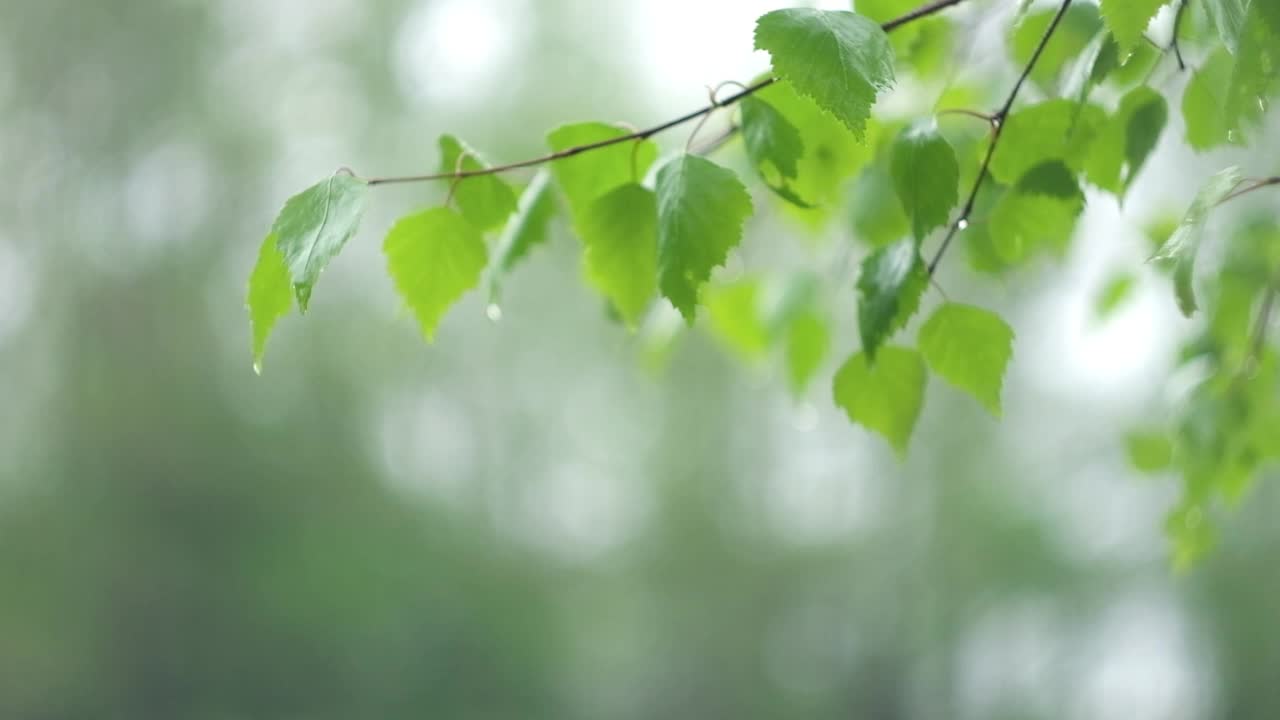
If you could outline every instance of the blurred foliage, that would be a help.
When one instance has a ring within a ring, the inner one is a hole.
[[[282,323],[267,383],[251,372],[241,299],[272,205],[336,165],[429,171],[438,133],[459,127],[493,159],[539,152],[538,129],[596,115],[658,121],[690,98],[653,98],[648,68],[619,60],[636,7],[568,2],[85,2],[34,0],[0,7],[0,146],[14,184],[0,200],[0,717],[28,720],[95,718],[834,718],[1270,718],[1280,703],[1280,633],[1275,624],[1278,483],[1252,482],[1210,554],[1189,575],[1171,576],[1159,534],[1170,483],[1144,483],[1125,472],[1126,449],[1151,469],[1189,459],[1199,413],[1224,413],[1247,429],[1229,437],[1268,452],[1276,423],[1249,411],[1276,374],[1273,352],[1247,367],[1252,318],[1276,256],[1274,213],[1225,224],[1211,268],[1228,278],[1203,294],[1207,330],[1185,340],[1188,374],[1208,363],[1250,370],[1238,386],[1205,385],[1185,422],[1161,401],[1162,366],[1108,398],[1060,379],[1069,360],[1032,349],[1067,330],[1028,312],[1061,290],[1038,280],[993,291],[958,270],[946,292],[984,297],[1012,318],[1029,350],[1004,397],[1002,425],[983,419],[970,399],[936,382],[908,463],[850,429],[822,390],[802,391],[829,346],[852,347],[854,285],[848,238],[860,221],[790,210],[764,217],[740,250],[779,276],[725,278],[713,302],[760,313],[752,323],[705,313],[715,339],[756,358],[761,336],[788,339],[781,367],[744,368],[696,334],[654,317],[630,340],[581,284],[578,252],[561,222],[518,277],[504,278],[497,311],[470,300],[440,324],[441,343],[425,347],[396,305],[371,236],[354,237],[305,323]],[[521,24],[497,76],[474,76],[470,95],[417,86],[411,69],[433,21]],[[873,162],[888,183],[891,132],[872,123],[867,146],[844,147],[834,134],[799,161],[838,180]],[[1122,324],[1154,292],[1168,306],[1167,279],[1143,277],[1106,323]],[[825,222],[827,235],[783,253],[776,237]],[[387,205],[439,202],[443,189],[394,191]],[[971,27],[921,26],[965,52]],[[793,379],[796,398],[757,382],[774,371]],[[944,126],[959,154],[963,183],[975,160]],[[658,378],[641,368],[645,356],[667,360]],[[845,192],[836,181],[796,191]],[[704,77],[682,77],[696,98]],[[1275,127],[1257,131],[1273,150]],[[1152,249],[1134,233],[1137,258]],[[819,272],[836,291],[815,289]]]

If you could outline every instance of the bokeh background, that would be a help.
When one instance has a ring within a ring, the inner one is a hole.
[[[704,103],[707,83],[749,79],[768,65],[750,46],[754,17],[781,4],[762,0],[109,0],[9,0],[0,6],[0,153],[8,182],[0,198],[0,717],[15,720],[461,718],[1274,718],[1280,711],[1280,499],[1271,476],[1223,519],[1220,546],[1189,574],[1171,573],[1161,524],[1178,491],[1173,478],[1142,478],[1127,470],[1122,439],[1128,428],[1163,421],[1179,389],[1172,354],[1185,333],[1164,279],[1146,270],[1142,223],[1184,206],[1202,177],[1233,159],[1261,175],[1280,138],[1271,126],[1253,154],[1191,156],[1176,120],[1122,213],[1112,200],[1093,201],[1071,252],[995,282],[978,278],[956,253],[941,278],[949,295],[1001,309],[1019,333],[1001,422],[943,383],[935,381],[906,462],[831,407],[828,378],[857,341],[847,314],[826,369],[804,398],[792,397],[774,365],[740,361],[700,327],[662,350],[614,325],[580,277],[577,243],[562,228],[505,283],[497,323],[478,292],[450,312],[434,345],[424,344],[383,274],[379,236],[396,216],[441,199],[442,187],[379,189],[362,232],[323,278],[306,319],[287,318],[271,342],[263,376],[252,373],[243,291],[259,242],[283,199],[344,164],[371,175],[432,169],[436,135],[452,130],[497,161],[540,153],[546,129],[577,119],[651,124]],[[813,240],[761,197],[746,242],[723,276],[731,277],[788,243],[791,263],[827,271],[857,247],[846,222]],[[970,84],[1000,93],[1009,78],[996,21],[1016,3],[975,1],[955,15],[974,30]],[[1136,294],[1109,319],[1097,319],[1093,299],[1117,267],[1140,271]],[[668,151],[685,143],[684,129],[659,138]],[[834,284],[852,304],[852,268]]]

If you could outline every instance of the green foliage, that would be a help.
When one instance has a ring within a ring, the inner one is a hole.
[[[758,19],[755,34],[755,48],[769,52],[775,74],[787,80],[802,94],[811,98],[861,138],[877,94],[892,88],[894,81],[893,54],[887,36],[875,22],[852,12],[795,8],[770,12]]]
[[[277,246],[277,237],[273,233],[267,235],[261,246],[258,259],[249,279],[246,304],[249,309],[252,332],[253,368],[260,373],[267,340],[275,324],[293,308],[293,293],[287,268]]]
[[[489,271],[489,293],[491,301],[496,301],[500,292],[501,279],[533,248],[548,240],[550,222],[556,211],[556,207],[551,189],[551,174],[545,169],[538,172],[520,196],[516,213],[509,219],[497,243],[497,248],[492,259]]]
[[[864,352],[854,353],[836,373],[833,388],[834,403],[845,411],[850,420],[884,436],[900,456],[905,456],[911,436],[922,409],[927,378],[924,362],[919,352],[899,346],[880,347],[876,362],[872,363]]]
[[[713,269],[723,263],[728,253],[741,239],[743,223],[752,211],[751,197],[733,172],[697,156],[684,154],[664,165],[658,172],[656,183],[658,215],[658,278],[661,291],[691,324],[695,316],[699,289],[708,280]]]
[[[575,220],[583,215],[597,198],[624,184],[640,182],[657,157],[658,152],[655,144],[647,139],[631,142],[623,142],[590,152],[582,153],[561,159],[551,165],[553,174],[565,197]],[[562,126],[552,131],[547,138],[548,145],[554,152],[561,152],[571,148],[610,140],[625,136],[630,131],[616,126],[597,122],[587,122]]]
[[[891,172],[895,189],[904,209],[912,224],[912,229],[917,240],[922,240],[932,229],[945,225],[951,211],[958,201],[959,168],[955,152],[945,138],[940,135],[934,122],[928,121],[913,125],[901,132],[892,147]]]
[[[306,312],[314,284],[329,262],[356,232],[367,204],[367,182],[340,172],[296,195],[287,201],[272,226],[272,234],[292,280],[300,311]]]
[[[584,265],[587,278],[610,302],[629,327],[634,329],[655,293],[657,286],[657,202],[653,191],[634,183],[628,183],[618,187],[596,200],[587,211],[579,224],[584,246]]]
[[[1123,51],[1128,51],[1139,43],[1148,25],[1158,11],[1169,0],[1101,0],[1100,7],[1102,16]]]
[[[393,226],[387,235],[384,244],[388,272],[400,294],[416,318],[426,338],[431,340],[443,313],[467,291],[476,285],[488,259],[481,232],[462,215],[448,208],[435,208],[402,219]]]
[[[1209,214],[1222,200],[1225,196],[1240,184],[1241,176],[1238,168],[1232,167],[1217,173],[1201,189],[1174,233],[1155,255],[1154,260],[1170,262],[1173,266],[1175,289],[1179,307],[1185,316],[1190,316],[1198,309],[1193,283],[1196,260]]]
[[[869,362],[874,363],[877,349],[898,330],[902,328],[916,311],[928,281],[927,273],[916,242],[905,240],[880,248],[867,257],[863,263],[858,283],[859,302],[858,307],[859,328],[864,351]]]
[[[741,129],[747,154],[765,184],[782,198],[803,207],[809,207],[807,203],[792,190],[789,183],[797,178],[797,165],[804,152],[804,145],[798,130],[786,117],[766,101],[753,97],[746,97],[740,103]]]
[[[796,8],[768,12],[757,20],[754,42],[770,56],[773,74],[701,109],[642,131],[593,121],[564,125],[547,134],[548,155],[493,167],[452,135],[441,136],[438,174],[368,181],[340,172],[288,200],[260,248],[247,293],[254,364],[259,369],[269,333],[295,303],[305,312],[315,279],[358,229],[371,185],[436,179],[447,185],[448,204],[396,221],[385,239],[388,273],[429,339],[446,311],[487,272],[490,300],[523,257],[563,227],[580,237],[584,280],[607,300],[611,316],[639,336],[637,345],[655,367],[704,307],[707,329],[733,355],[757,365],[780,360],[790,390],[799,397],[819,376],[841,328],[856,319],[861,346],[831,378],[833,399],[852,421],[884,436],[901,456],[920,415],[930,369],[999,417],[1014,333],[996,313],[948,299],[920,326],[915,349],[890,343],[916,313],[932,284],[941,288],[950,278],[932,277],[952,239],[988,283],[1005,281],[1038,256],[1066,257],[1086,206],[1085,184],[1122,204],[1159,148],[1181,143],[1197,151],[1250,144],[1280,86],[1280,3],[1257,0],[1204,0],[1184,13],[1177,40],[1189,70],[1180,102],[1185,133],[1173,138],[1169,115],[1174,55],[1143,35],[1167,0],[1102,0],[1098,3],[1020,3],[1005,30],[1011,62],[995,75],[1008,83],[967,84],[954,26],[941,12],[952,4],[918,4],[917,0],[856,0],[856,13]],[[1210,211],[1234,196],[1280,184],[1275,178],[1245,179],[1234,167],[1211,178],[1181,221],[1157,233],[1155,260],[1171,266],[1178,305],[1187,316],[1204,306],[1179,359],[1196,362],[1204,376],[1168,428],[1147,428],[1123,439],[1132,465],[1143,472],[1176,471],[1186,490],[1167,525],[1178,562],[1191,562],[1213,542],[1208,516],[1214,497],[1239,498],[1265,463],[1280,454],[1280,407],[1270,321],[1280,288],[1280,231],[1272,217],[1239,228],[1203,268],[1196,265]],[[713,279],[741,239],[754,208],[749,190],[728,167],[749,168],[776,198],[766,209],[820,231],[789,254],[785,232],[768,237],[767,267]],[[737,104],[730,137],[704,152],[729,154],[724,166],[687,149],[657,164],[659,133],[724,112],[726,104]],[[1097,319],[1106,318],[1134,292],[1133,269],[1116,268],[1093,301]],[[912,89],[894,96],[892,109],[873,116],[873,107],[893,86],[900,72]],[[540,165],[518,197],[504,176]],[[944,244],[933,244],[965,197],[972,198]],[[857,264],[856,293],[848,293],[848,273]],[[501,227],[491,257],[484,237]]]
[[[516,196],[511,187],[497,175],[484,175],[456,180],[451,192],[461,214],[479,230],[487,231],[501,225],[517,208]],[[489,167],[476,151],[450,135],[442,135],[438,141],[440,152],[439,173],[467,173],[479,171]]]
[[[974,396],[986,409],[996,416],[1001,415],[1001,393],[1005,371],[1012,355],[1013,331],[997,314],[976,307],[952,302],[939,307],[920,329],[919,342],[921,353],[931,369],[952,384]]]

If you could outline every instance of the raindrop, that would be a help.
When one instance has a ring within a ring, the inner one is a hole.
[[[1232,143],[1236,142],[1236,131],[1233,129],[1228,130],[1227,137],[1228,142]]]
[[[493,322],[497,322],[501,320],[502,316],[502,308],[496,303],[489,303],[486,308],[485,313],[488,319]]]
[[[997,130],[1001,127],[1002,121],[1000,117],[992,117],[990,120],[992,127]]]
[[[259,376],[262,374],[262,362],[255,360],[252,366],[254,373]]]
[[[965,230],[969,225],[969,221],[965,218],[961,218],[957,224],[957,229],[961,231]]]

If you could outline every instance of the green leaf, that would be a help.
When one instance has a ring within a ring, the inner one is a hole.
[[[746,360],[756,360],[765,355],[769,347],[770,334],[762,317],[760,283],[758,278],[747,277],[728,284],[708,287],[705,302],[712,331],[728,349]]]
[[[1000,183],[1011,184],[1032,168],[1049,160],[1060,160],[1073,170],[1082,169],[1089,146],[1106,119],[1106,113],[1093,104],[1079,107],[1071,100],[1057,99],[1030,106],[1011,114],[1005,121],[998,146],[990,165],[991,174]]]
[[[880,248],[864,260],[857,286],[860,298],[858,309],[859,329],[864,351],[870,362],[874,362],[877,350],[893,333],[902,328],[917,309],[922,294],[928,283],[928,276],[916,242],[908,239]]]
[[[774,73],[790,82],[800,93],[810,98],[841,121],[859,138],[863,137],[866,123],[877,94],[892,87],[894,81],[893,56],[887,36],[875,22],[851,12],[794,8],[770,12],[758,18],[755,33],[755,47],[770,53]]]
[[[1081,54],[1101,28],[1102,24],[1096,5],[1077,3],[1069,8],[1045,47],[1030,76],[1033,81],[1044,88],[1051,86],[1066,64]],[[1013,29],[1010,45],[1015,63],[1020,67],[1026,67],[1057,11],[1056,7],[1026,14]]]
[[[896,192],[907,216],[911,219],[914,235],[920,241],[933,229],[945,225],[958,200],[959,167],[955,152],[947,140],[938,133],[936,123],[931,120],[912,125],[899,134],[891,150],[891,172]]]
[[[814,225],[819,225],[830,217],[834,206],[845,197],[844,182],[866,164],[871,157],[870,142],[863,144],[841,123],[809,99],[798,94],[789,83],[779,80],[755,95],[766,101],[797,129],[803,139],[803,153],[796,165],[797,177],[787,185],[807,204],[815,207],[811,209],[788,206],[789,210]],[[868,140],[878,126],[872,122],[868,129]]]
[[[556,160],[551,166],[556,181],[564,193],[572,214],[576,222],[598,198],[624,184],[641,182],[658,155],[657,146],[649,139],[623,142]],[[586,122],[561,126],[548,134],[547,142],[553,152],[563,152],[572,148],[606,141],[631,134],[630,130],[599,122]]]
[[[996,204],[989,217],[989,230],[992,247],[1002,262],[1012,265],[1021,264],[1043,248],[1064,249],[1070,241],[1080,209],[1077,203],[1057,197],[1014,191],[1005,193]]]
[[[826,319],[815,311],[810,309],[799,313],[789,324],[786,337],[785,360],[788,380],[792,391],[797,396],[803,393],[825,359],[830,345],[830,331]]]
[[[535,246],[545,243],[548,237],[548,227],[555,210],[555,201],[551,191],[550,172],[545,168],[536,173],[520,197],[516,213],[511,216],[498,240],[496,253],[492,259],[489,271],[489,294],[491,303],[499,298],[501,279]]]
[[[276,244],[290,275],[301,312],[306,312],[313,287],[321,272],[356,232],[367,204],[367,182],[346,173],[338,173],[289,199],[274,222],[271,233],[276,237]]]
[[[426,339],[432,340],[439,321],[445,311],[467,291],[476,286],[487,259],[482,233],[464,217],[452,209],[441,207],[402,218],[390,229],[384,243],[388,271],[397,289],[417,319]]]
[[[953,385],[973,395],[989,412],[998,417],[1001,413],[1001,393],[1005,372],[1012,353],[1013,331],[997,314],[977,307],[956,303],[947,303],[940,307],[921,328],[918,339],[920,349],[929,367]]]
[[[469,222],[482,231],[487,231],[504,223],[518,206],[514,190],[501,178],[495,174],[469,177],[457,180],[452,191],[453,199],[462,214]],[[446,134],[439,137],[440,158],[439,173],[472,172],[483,170],[490,167],[477,152],[453,136]]]
[[[596,200],[586,212],[579,225],[584,247],[584,267],[588,281],[610,301],[628,327],[634,330],[655,293],[657,284],[657,203],[653,192],[635,183],[628,183],[618,187]]]
[[[880,349],[876,362],[871,364],[864,352],[853,353],[836,373],[833,384],[834,403],[845,411],[850,420],[884,436],[901,458],[905,456],[909,441],[923,406],[927,374],[920,354],[914,350],[896,346],[885,346]]]
[[[1105,319],[1111,315],[1131,296],[1137,279],[1130,273],[1117,273],[1110,279],[1099,293],[1095,302],[1095,314],[1100,319]]]
[[[1211,23],[1217,30],[1227,50],[1233,54],[1237,51],[1239,39],[1246,25],[1246,14],[1251,0],[1201,0],[1205,11]]]
[[[1171,440],[1166,433],[1155,431],[1133,432],[1125,437],[1126,452],[1132,466],[1141,472],[1148,473],[1160,472],[1168,468],[1172,462],[1173,448]]]
[[[1194,150],[1206,150],[1239,139],[1234,137],[1234,126],[1228,118],[1226,111],[1234,63],[1233,58],[1222,48],[1217,48],[1192,76],[1184,91],[1182,105],[1183,116],[1186,128],[1186,140]]]
[[[797,165],[804,152],[804,145],[798,130],[777,110],[767,102],[756,97],[749,96],[740,100],[741,128],[748,157],[766,185],[784,198],[803,207],[809,206],[789,187],[789,182],[797,177]]]
[[[1117,111],[1101,129],[1091,146],[1084,168],[1089,181],[1098,187],[1123,196],[1155,146],[1167,121],[1167,105],[1162,95],[1144,85],[1133,90],[1123,98]]]
[[[1200,190],[1174,233],[1155,255],[1152,260],[1172,262],[1174,269],[1175,290],[1180,310],[1186,316],[1190,316],[1198,309],[1193,284],[1194,268],[1205,225],[1210,211],[1241,182],[1242,177],[1238,168],[1230,167],[1214,175]]]
[[[897,200],[887,161],[879,161],[866,169],[854,184],[851,206],[852,222],[856,238],[873,247],[881,247],[897,241],[910,233],[911,229],[910,221],[905,213],[901,202]]]
[[[1228,127],[1243,130],[1260,124],[1271,99],[1280,89],[1280,2],[1268,3],[1255,2],[1250,9],[1239,42],[1228,88],[1224,110]],[[1264,5],[1277,16],[1273,23],[1263,16]]]
[[[712,270],[723,263],[729,251],[741,241],[743,221],[753,212],[750,195],[734,173],[698,156],[684,154],[665,164],[657,174],[656,187],[658,210],[658,272],[660,289],[691,325],[695,316],[699,288],[709,279]]]
[[[277,247],[277,237],[273,234],[268,234],[261,245],[258,259],[249,279],[246,304],[249,311],[253,338],[253,368],[260,373],[266,342],[275,324],[292,309],[293,295],[289,274],[283,258]]]
[[[1122,50],[1128,51],[1139,43],[1148,25],[1158,11],[1169,0],[1101,0],[1100,8],[1102,16],[1118,42]]]

